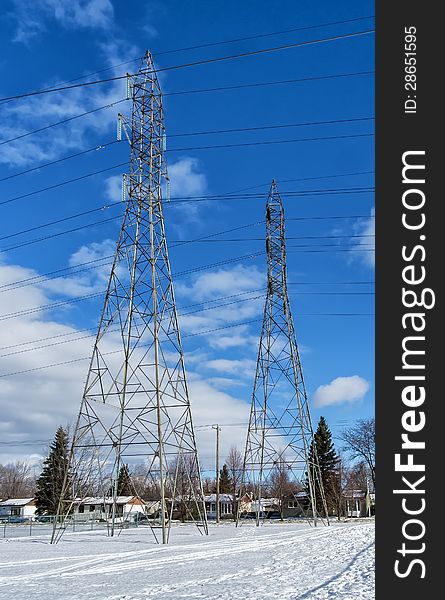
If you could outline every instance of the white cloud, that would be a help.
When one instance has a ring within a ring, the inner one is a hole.
[[[122,191],[123,183],[122,175],[114,175],[105,179],[105,197],[108,202],[119,202],[123,199],[122,195]]]
[[[319,386],[313,396],[313,402],[316,407],[321,407],[355,402],[361,400],[369,389],[369,382],[357,375],[346,377],[338,377],[326,385]]]
[[[238,327],[234,327],[226,331],[219,331],[209,334],[206,338],[209,344],[212,348],[224,350],[226,349],[240,347],[248,345],[252,345],[255,347],[258,343],[258,339],[248,334],[248,325]]]
[[[201,195],[206,192],[207,184],[205,174],[199,172],[199,168],[200,164],[198,159],[190,157],[184,157],[168,165],[168,170],[170,181],[171,197],[178,197]]]
[[[253,320],[261,314],[264,306],[264,275],[254,266],[237,265],[235,267],[206,272],[194,278],[189,285],[180,282],[175,284],[175,291],[178,298],[188,298],[193,299],[194,303],[205,303],[200,307],[187,309],[188,303],[183,300],[179,304],[185,307],[179,311],[179,317],[181,328],[187,332],[195,332],[214,329],[233,323]],[[252,342],[252,338],[246,335],[242,337],[237,331],[226,331],[222,330],[209,333],[206,339],[212,347],[221,349],[245,345]],[[194,310],[198,310],[200,314],[194,314]]]
[[[130,104],[109,105],[125,98],[125,82],[117,81],[104,86],[95,86],[91,88],[77,88],[69,91],[22,99],[20,102],[7,103],[0,106],[2,119],[8,125],[1,130],[0,140],[6,140],[52,123],[79,115],[102,106],[108,107],[71,121],[59,127],[55,127],[27,137],[0,146],[0,163],[13,167],[36,166],[41,163],[57,159],[78,148],[85,149],[97,143],[97,135],[101,135],[101,143],[115,140],[117,112],[131,110]],[[134,47],[117,41],[110,43],[104,43],[100,45],[106,64],[112,66],[140,54]],[[41,83],[41,88],[59,84],[62,79],[55,78]],[[109,72],[109,77],[122,74],[122,67],[113,67]],[[96,152],[105,157],[110,151],[109,147],[102,147]]]
[[[105,290],[108,282],[111,269],[111,265],[116,249],[116,242],[110,239],[106,239],[101,242],[93,242],[90,244],[84,245],[69,257],[69,266],[72,267],[86,263],[92,263],[85,265],[85,269],[80,269],[79,274],[75,274],[57,278],[44,280],[40,285],[47,291],[72,297],[98,292]]]
[[[190,157],[183,157],[174,162],[168,164],[167,168],[170,181],[170,196],[173,198],[185,198],[191,196],[203,196],[207,191],[207,182],[205,174],[200,171],[200,160]],[[199,221],[199,211],[203,206],[203,202],[188,202],[184,203],[179,203],[172,206],[179,215],[178,223],[174,226],[181,232],[186,224]]]
[[[244,377],[252,377],[256,364],[255,360],[247,359],[228,359],[220,358],[211,360],[205,363],[205,368],[216,371],[220,373],[236,375]]]
[[[188,286],[182,283],[176,284],[176,290],[178,294],[200,300],[206,300],[225,295],[242,293],[249,290],[260,290],[264,287],[265,275],[254,266],[237,265],[230,268],[221,268],[214,271],[208,271],[199,275],[193,279],[192,284]]]
[[[94,331],[91,335],[63,322],[63,316],[56,319],[50,311],[44,311],[12,319],[0,320],[1,358],[0,376],[10,373],[17,374],[0,378],[0,414],[7,416],[0,423],[1,441],[24,440],[50,440],[59,424],[73,423],[79,407],[94,340]],[[224,385],[221,380],[207,381],[198,373],[189,370],[188,378],[192,410],[195,426],[216,422],[220,424],[247,421],[250,400],[240,399],[218,389]],[[0,317],[11,312],[48,304],[54,301],[54,294],[67,293],[71,290],[59,286],[52,290],[36,284],[0,293]],[[38,447],[20,446],[1,454],[0,463],[19,459],[28,459],[33,464],[39,461],[44,451]],[[0,286],[22,279],[39,275],[35,271],[16,265],[0,264]],[[201,429],[197,431],[197,439],[203,463],[209,462],[214,450],[214,431]],[[111,241],[107,240],[102,244],[93,244],[83,247],[70,258],[70,265],[86,259],[103,255]],[[245,429],[227,429],[221,439],[221,451],[223,456],[232,444],[242,447],[245,435]],[[196,367],[204,364],[208,357],[205,353],[197,351],[186,354],[186,363]],[[107,343],[106,350],[111,352],[118,347],[117,335]],[[39,367],[57,363],[57,367],[45,369]],[[233,389],[236,384],[236,378],[232,386],[226,381],[227,389]],[[215,371],[219,372],[223,365],[215,364]],[[246,361],[241,361],[244,369],[249,366]],[[39,342],[39,338],[54,338]],[[112,356],[108,364],[114,364]],[[0,447],[1,452],[7,447]],[[67,340],[71,343],[60,343]],[[76,360],[85,357],[83,361]]]
[[[105,29],[111,26],[113,20],[114,10],[110,0],[13,0],[17,25],[14,41],[25,43],[46,30],[45,24],[48,19],[53,19],[59,24],[67,29],[86,28],[95,29],[93,28]]]
[[[372,207],[370,217],[366,219],[359,219],[354,226],[354,234],[357,235],[364,236],[355,243],[355,248],[351,252],[351,256],[360,261],[367,266],[371,268],[375,268],[375,209]]]
[[[207,382],[211,385],[217,388],[223,388],[244,387],[248,385],[245,381],[241,381],[237,379],[233,378],[225,377],[212,377],[207,379]]]

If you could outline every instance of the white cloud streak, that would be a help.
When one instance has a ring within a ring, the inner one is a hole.
[[[359,219],[354,226],[354,234],[364,236],[355,244],[355,248],[350,253],[351,257],[361,262],[368,267],[373,269],[375,265],[375,210],[376,209],[372,208],[370,217],[366,219]]]
[[[356,402],[362,399],[369,389],[369,383],[364,379],[357,375],[345,377],[338,377],[326,385],[319,386],[313,395],[313,402],[316,407],[322,407],[345,404]]]
[[[28,44],[32,39],[46,31],[47,20],[54,20],[59,25],[67,29],[106,29],[112,25],[114,13],[113,5],[110,0],[13,0],[14,12],[16,19],[16,29],[14,41]]]

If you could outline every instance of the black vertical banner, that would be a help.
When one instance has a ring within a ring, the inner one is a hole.
[[[438,137],[444,134],[443,101],[440,97],[443,86],[443,24],[439,18],[438,3],[407,0],[390,2],[379,0],[376,7],[376,191],[377,246],[376,261],[376,414],[377,418],[376,561],[376,600],[399,598],[404,600],[442,597],[442,552],[444,501],[445,422],[443,416],[444,394],[440,379],[445,376],[445,353],[442,339],[445,335],[444,317],[442,308],[445,232],[443,221],[445,194],[439,186],[439,179],[444,179],[445,167],[440,165],[444,153]]]

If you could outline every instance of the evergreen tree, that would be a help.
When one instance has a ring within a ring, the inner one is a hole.
[[[231,480],[228,469],[226,464],[224,464],[222,469],[220,471],[219,485],[219,489],[221,494],[227,494],[231,492],[232,486]]]
[[[309,463],[311,471],[316,463],[315,447],[321,474],[321,478],[323,486],[328,509],[334,508],[336,504],[338,481],[338,467],[339,459],[332,440],[332,434],[324,417],[321,415],[309,453]],[[315,480],[315,496],[319,513],[323,514],[323,506],[319,483],[317,477],[313,477]],[[306,488],[309,493],[309,483],[307,478],[306,484]]]
[[[119,472],[117,486],[117,496],[129,496],[134,495],[133,487],[130,474],[129,472],[128,465],[124,464],[120,469]]]
[[[61,496],[64,482],[68,467],[68,432],[61,426],[59,426],[49,450],[48,456],[43,463],[44,467],[36,482],[36,512],[39,516],[43,514],[56,515],[58,508],[59,500]],[[67,484],[69,487],[69,480]]]

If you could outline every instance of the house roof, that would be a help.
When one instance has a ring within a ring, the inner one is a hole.
[[[22,499],[24,498],[20,499],[10,499],[0,502],[0,506],[24,506],[28,504],[33,503],[34,499],[35,498],[28,498]]]
[[[343,496],[347,498],[352,498],[356,499],[361,498],[365,498],[367,494],[367,492],[363,490],[353,489],[348,489],[343,492]]]
[[[233,502],[233,496],[229,494],[220,494],[219,497],[220,502]],[[204,500],[208,502],[216,502],[216,494],[209,494],[211,495],[206,495],[204,496]]]
[[[113,504],[113,498],[109,497],[103,498],[105,497],[87,497],[83,499],[78,498],[73,502],[76,504],[91,505],[100,504]],[[128,504],[132,502],[137,499],[133,496],[116,496],[116,504]]]

